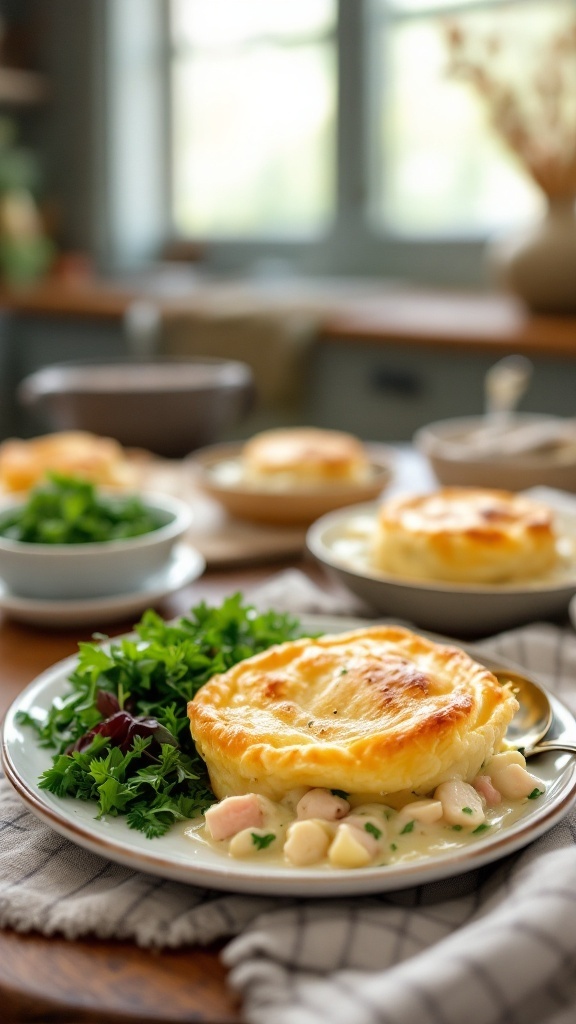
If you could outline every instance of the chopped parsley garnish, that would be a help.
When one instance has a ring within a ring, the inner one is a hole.
[[[272,833],[262,835],[252,832],[251,834],[251,838],[254,845],[258,850],[264,850],[275,840],[276,836]]]
[[[468,815],[473,815],[473,811],[471,807],[466,806],[462,808],[462,813],[464,813]]]
[[[259,613],[236,594],[214,609],[202,602],[176,623],[166,623],[155,611],[147,610],[135,628],[135,638],[122,638],[105,646],[95,643],[80,643],[78,659],[69,678],[69,690],[54,701],[44,719],[30,713],[18,715],[19,722],[35,729],[41,746],[55,750],[52,765],[42,774],[39,786],[57,795],[95,802],[98,815],[125,816],[128,825],[151,838],[164,834],[175,821],[198,816],[214,801],[204,764],[191,739],[186,707],[200,687],[214,675],[271,646],[302,634],[297,619],[273,612]]]
[[[457,831],[461,831],[463,827],[462,825],[458,824],[451,826],[452,830]]]
[[[539,789],[540,788],[536,788],[532,790],[532,792],[528,795],[528,799],[532,800],[536,799],[542,795],[543,795],[544,791]]]
[[[472,834],[477,834],[487,830],[491,827],[488,823],[481,823],[474,829]]]
[[[391,843],[390,846],[390,850],[394,852],[397,850],[397,844],[393,843]]]
[[[366,822],[364,826],[365,831],[372,835],[376,839],[380,839],[382,835],[382,831],[370,822]]]
[[[341,798],[342,799],[346,800],[348,797],[348,793],[340,789],[331,789],[330,791],[332,795],[334,795]]]
[[[413,831],[415,824],[415,820],[410,820],[412,821],[407,822],[405,826],[402,829],[400,834],[405,834],[409,833]]]

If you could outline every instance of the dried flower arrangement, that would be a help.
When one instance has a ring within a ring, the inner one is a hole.
[[[572,18],[563,30],[551,33],[549,40],[539,38],[537,52],[531,61],[525,60],[519,82],[510,81],[505,61],[510,55],[502,35],[494,31],[481,36],[466,30],[461,22],[447,21],[444,26],[449,59],[447,71],[450,76],[468,83],[484,103],[491,125],[549,200],[567,200],[576,198],[576,18]]]

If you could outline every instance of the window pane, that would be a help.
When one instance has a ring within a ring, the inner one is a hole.
[[[284,12],[267,3],[216,3],[212,0],[189,0],[175,6],[174,29],[187,25],[184,35],[192,47],[177,50],[173,65],[173,211],[176,229],[182,234],[243,237],[300,236],[325,229],[333,213],[335,189],[335,85],[334,42],[331,35],[317,34],[311,30],[333,28],[335,13],[334,3],[291,3]],[[219,9],[219,19],[214,18],[215,6]]]
[[[377,131],[379,171],[376,188],[376,217],[399,231],[436,233],[449,230],[490,229],[531,217],[543,204],[542,194],[522,165],[489,125],[486,109],[466,83],[447,78],[447,53],[441,19],[425,17],[392,23],[387,34],[382,29],[379,42],[381,58],[380,119]],[[459,21],[468,31],[502,39],[497,63],[522,98],[530,93],[531,85],[528,69],[538,62],[543,40],[566,23],[567,5],[551,3],[545,6],[529,3],[509,9],[504,18],[493,10],[460,16]]]
[[[334,19],[334,0],[293,0],[289,3],[272,3],[268,0],[188,0],[172,0],[172,15],[173,37],[177,44],[211,46],[219,47],[251,40],[256,36],[281,35],[294,38],[302,38],[314,33],[331,31]]]
[[[380,6],[392,10],[407,12],[434,10],[434,11],[444,7],[453,9],[456,7],[465,8],[469,5],[478,5],[478,0],[444,0],[379,0]],[[485,6],[502,4],[507,0],[484,0]]]

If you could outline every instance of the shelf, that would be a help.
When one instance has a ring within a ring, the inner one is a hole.
[[[239,309],[304,309],[317,317],[317,339],[324,344],[371,345],[381,347],[392,345],[415,346],[430,350],[507,354],[513,352],[542,357],[576,360],[576,317],[548,317],[531,315],[519,302],[510,296],[497,293],[482,294],[388,286],[383,282],[359,296],[352,285],[349,294],[343,281],[327,291],[319,283],[315,301],[309,280],[302,283],[302,292],[295,284],[291,301],[285,293],[274,308],[269,293],[239,282],[236,291],[230,281],[206,283],[186,294],[170,296],[155,292],[151,285],[130,287],[126,282],[89,279],[69,282],[49,278],[26,288],[12,289],[0,283],[0,312],[47,317],[77,317],[89,319],[121,321],[131,302],[144,296],[156,303],[165,319],[202,314],[206,307],[215,308],[222,303],[228,310],[237,302]]]
[[[49,93],[48,83],[44,76],[35,72],[12,68],[0,68],[0,104],[5,104],[21,106],[28,106],[40,104],[47,100]]]

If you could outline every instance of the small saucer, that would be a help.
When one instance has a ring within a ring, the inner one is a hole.
[[[12,619],[30,624],[55,628],[64,628],[87,625],[99,625],[139,614],[151,605],[201,576],[205,568],[205,560],[197,550],[187,544],[176,545],[171,562],[164,570],[149,578],[145,586],[135,592],[91,599],[53,600],[26,598],[11,594],[0,579],[0,610]]]

